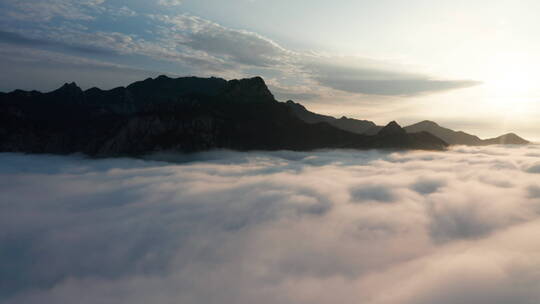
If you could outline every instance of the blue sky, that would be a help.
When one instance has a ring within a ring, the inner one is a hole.
[[[540,49],[537,39],[540,29],[534,13],[540,6],[536,1],[390,1],[331,1],[197,0],[45,0],[0,0],[0,68],[5,71],[0,77],[0,91],[23,89],[51,90],[68,81],[76,81],[83,89],[95,86],[110,88],[161,74],[176,76],[192,75],[231,78],[262,76],[279,100],[294,99],[317,111],[374,120],[380,124],[395,119],[404,124],[423,119],[432,119],[454,128],[465,128],[487,136],[505,131],[520,131],[532,136],[539,131],[531,125],[539,113],[535,81],[540,63],[536,55]]]

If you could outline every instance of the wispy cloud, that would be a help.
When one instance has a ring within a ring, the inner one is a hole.
[[[175,70],[203,76],[213,75],[225,77],[236,77],[251,76],[255,73],[274,79],[295,79],[294,84],[288,84],[288,91],[296,92],[287,96],[303,98],[316,94],[330,94],[334,91],[356,94],[402,96],[433,93],[477,85],[478,82],[467,80],[444,80],[413,70],[404,70],[391,63],[387,63],[383,66],[364,59],[353,57],[339,57],[289,49],[269,38],[255,32],[230,28],[200,17],[187,14],[173,15],[163,12],[163,6],[179,5],[181,1],[159,1],[146,5],[155,9],[141,12],[122,2],[67,0],[38,1],[32,0],[16,1],[8,0],[1,13],[3,28],[2,37],[5,43],[38,48],[54,47],[54,51],[63,51],[89,57],[103,55],[103,53],[143,56],[150,60],[158,61],[154,66],[160,66],[160,62],[172,62],[178,65]],[[129,22],[130,18],[135,18],[139,24],[145,24],[145,31],[112,31],[96,25],[104,20],[112,20],[116,23]],[[317,93],[305,87],[321,86]],[[120,59],[110,57],[111,63]],[[21,21],[26,25],[21,27]]]
[[[401,69],[389,63],[382,65],[373,61],[352,57],[337,57],[317,55],[310,53],[287,50],[272,40],[252,32],[230,29],[209,21],[194,16],[184,15],[172,17],[164,15],[152,17],[174,27],[165,27],[161,34],[164,40],[173,40],[174,43],[221,58],[228,62],[235,62],[242,65],[256,67],[269,67],[316,81],[321,85],[334,89],[351,93],[395,96],[393,95],[407,96],[425,93],[431,93],[474,86],[481,83],[470,80],[440,80],[430,76]]]
[[[177,6],[181,4],[182,4],[183,0],[158,0],[158,4],[164,6]]]
[[[187,15],[183,15],[172,17],[164,15],[153,16],[153,18],[161,22],[166,26],[162,27],[160,33],[162,40],[168,40],[178,45],[185,46],[197,51],[201,51],[212,56],[216,56],[228,61],[247,66],[278,67],[284,64],[289,58],[292,52],[285,49],[273,41],[255,33],[241,30],[236,30],[224,27],[218,24],[198,17]]]
[[[49,21],[55,17],[59,17],[71,20],[92,20],[96,17],[92,16],[101,5],[106,1],[104,0],[49,0],[45,1],[33,0],[6,0],[6,4],[10,5],[9,10],[3,13],[13,18],[35,22],[44,22]]]

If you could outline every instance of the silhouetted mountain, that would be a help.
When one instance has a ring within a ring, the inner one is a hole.
[[[444,149],[448,144],[429,133],[408,134],[399,130],[393,123],[387,128],[395,131],[368,136],[342,130],[326,122],[307,123],[296,116],[287,104],[276,101],[261,77],[228,81],[218,78],[204,78],[188,77],[176,79],[160,76],[110,90],[92,89],[82,91],[75,83],[67,84],[55,91],[44,93],[17,90],[6,94],[0,94],[0,151],[43,153],[69,153],[80,152],[98,156],[137,155],[164,150],[191,152],[219,148],[242,150],[306,150],[326,148],[350,148],[357,149],[380,148],[418,149]]]
[[[529,142],[512,133],[500,136],[496,138],[483,140],[476,136],[460,131],[456,131],[439,126],[436,122],[426,120],[403,128],[409,133],[414,133],[423,131],[428,132],[440,138],[451,145],[476,145],[507,144],[529,144]]]

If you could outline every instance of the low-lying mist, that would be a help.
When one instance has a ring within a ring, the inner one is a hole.
[[[0,303],[165,303],[276,304],[280,303],[453,304],[459,303],[496,304],[540,303],[540,146],[498,147],[458,147],[446,152],[392,152],[370,151],[268,152],[247,153],[219,151],[188,155],[160,154],[144,159],[88,159],[81,156],[43,156],[16,154],[0,154]]]

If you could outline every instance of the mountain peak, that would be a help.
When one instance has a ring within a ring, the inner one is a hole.
[[[401,128],[401,126],[394,120],[390,122],[385,126],[387,127],[391,127],[389,126],[393,127],[397,127]]]
[[[259,76],[254,77],[250,78],[237,79],[229,81],[229,83],[238,84],[245,87],[255,87],[267,90],[269,91],[265,82],[264,79]]]
[[[261,77],[257,76],[257,77],[241,79],[239,80],[232,80],[228,81],[228,85],[227,89],[229,97],[233,98],[239,101],[261,101],[265,102],[270,101],[275,101],[274,97]]]
[[[284,103],[287,105],[291,108],[297,109],[305,111],[307,111],[307,110],[302,104],[294,102],[293,100],[288,100]]]
[[[484,140],[489,144],[517,144],[521,145],[524,144],[529,144],[530,142],[522,138],[521,137],[514,133],[508,133],[498,137],[490,139]]]
[[[159,75],[159,76],[154,79],[157,80],[167,80],[171,79],[171,78],[165,75]]]
[[[68,83],[67,82],[59,88],[57,90],[53,91],[53,93],[68,94],[76,94],[81,93],[83,92],[81,88],[74,82]]]
[[[396,121],[392,121],[389,123],[377,133],[380,135],[385,135],[402,134],[406,134],[406,132]]]
[[[427,127],[439,127],[439,126],[436,122],[428,120],[424,120],[420,122],[415,125],[419,125]]]
[[[77,84],[75,82],[67,83],[67,82],[60,88],[79,88]]]

